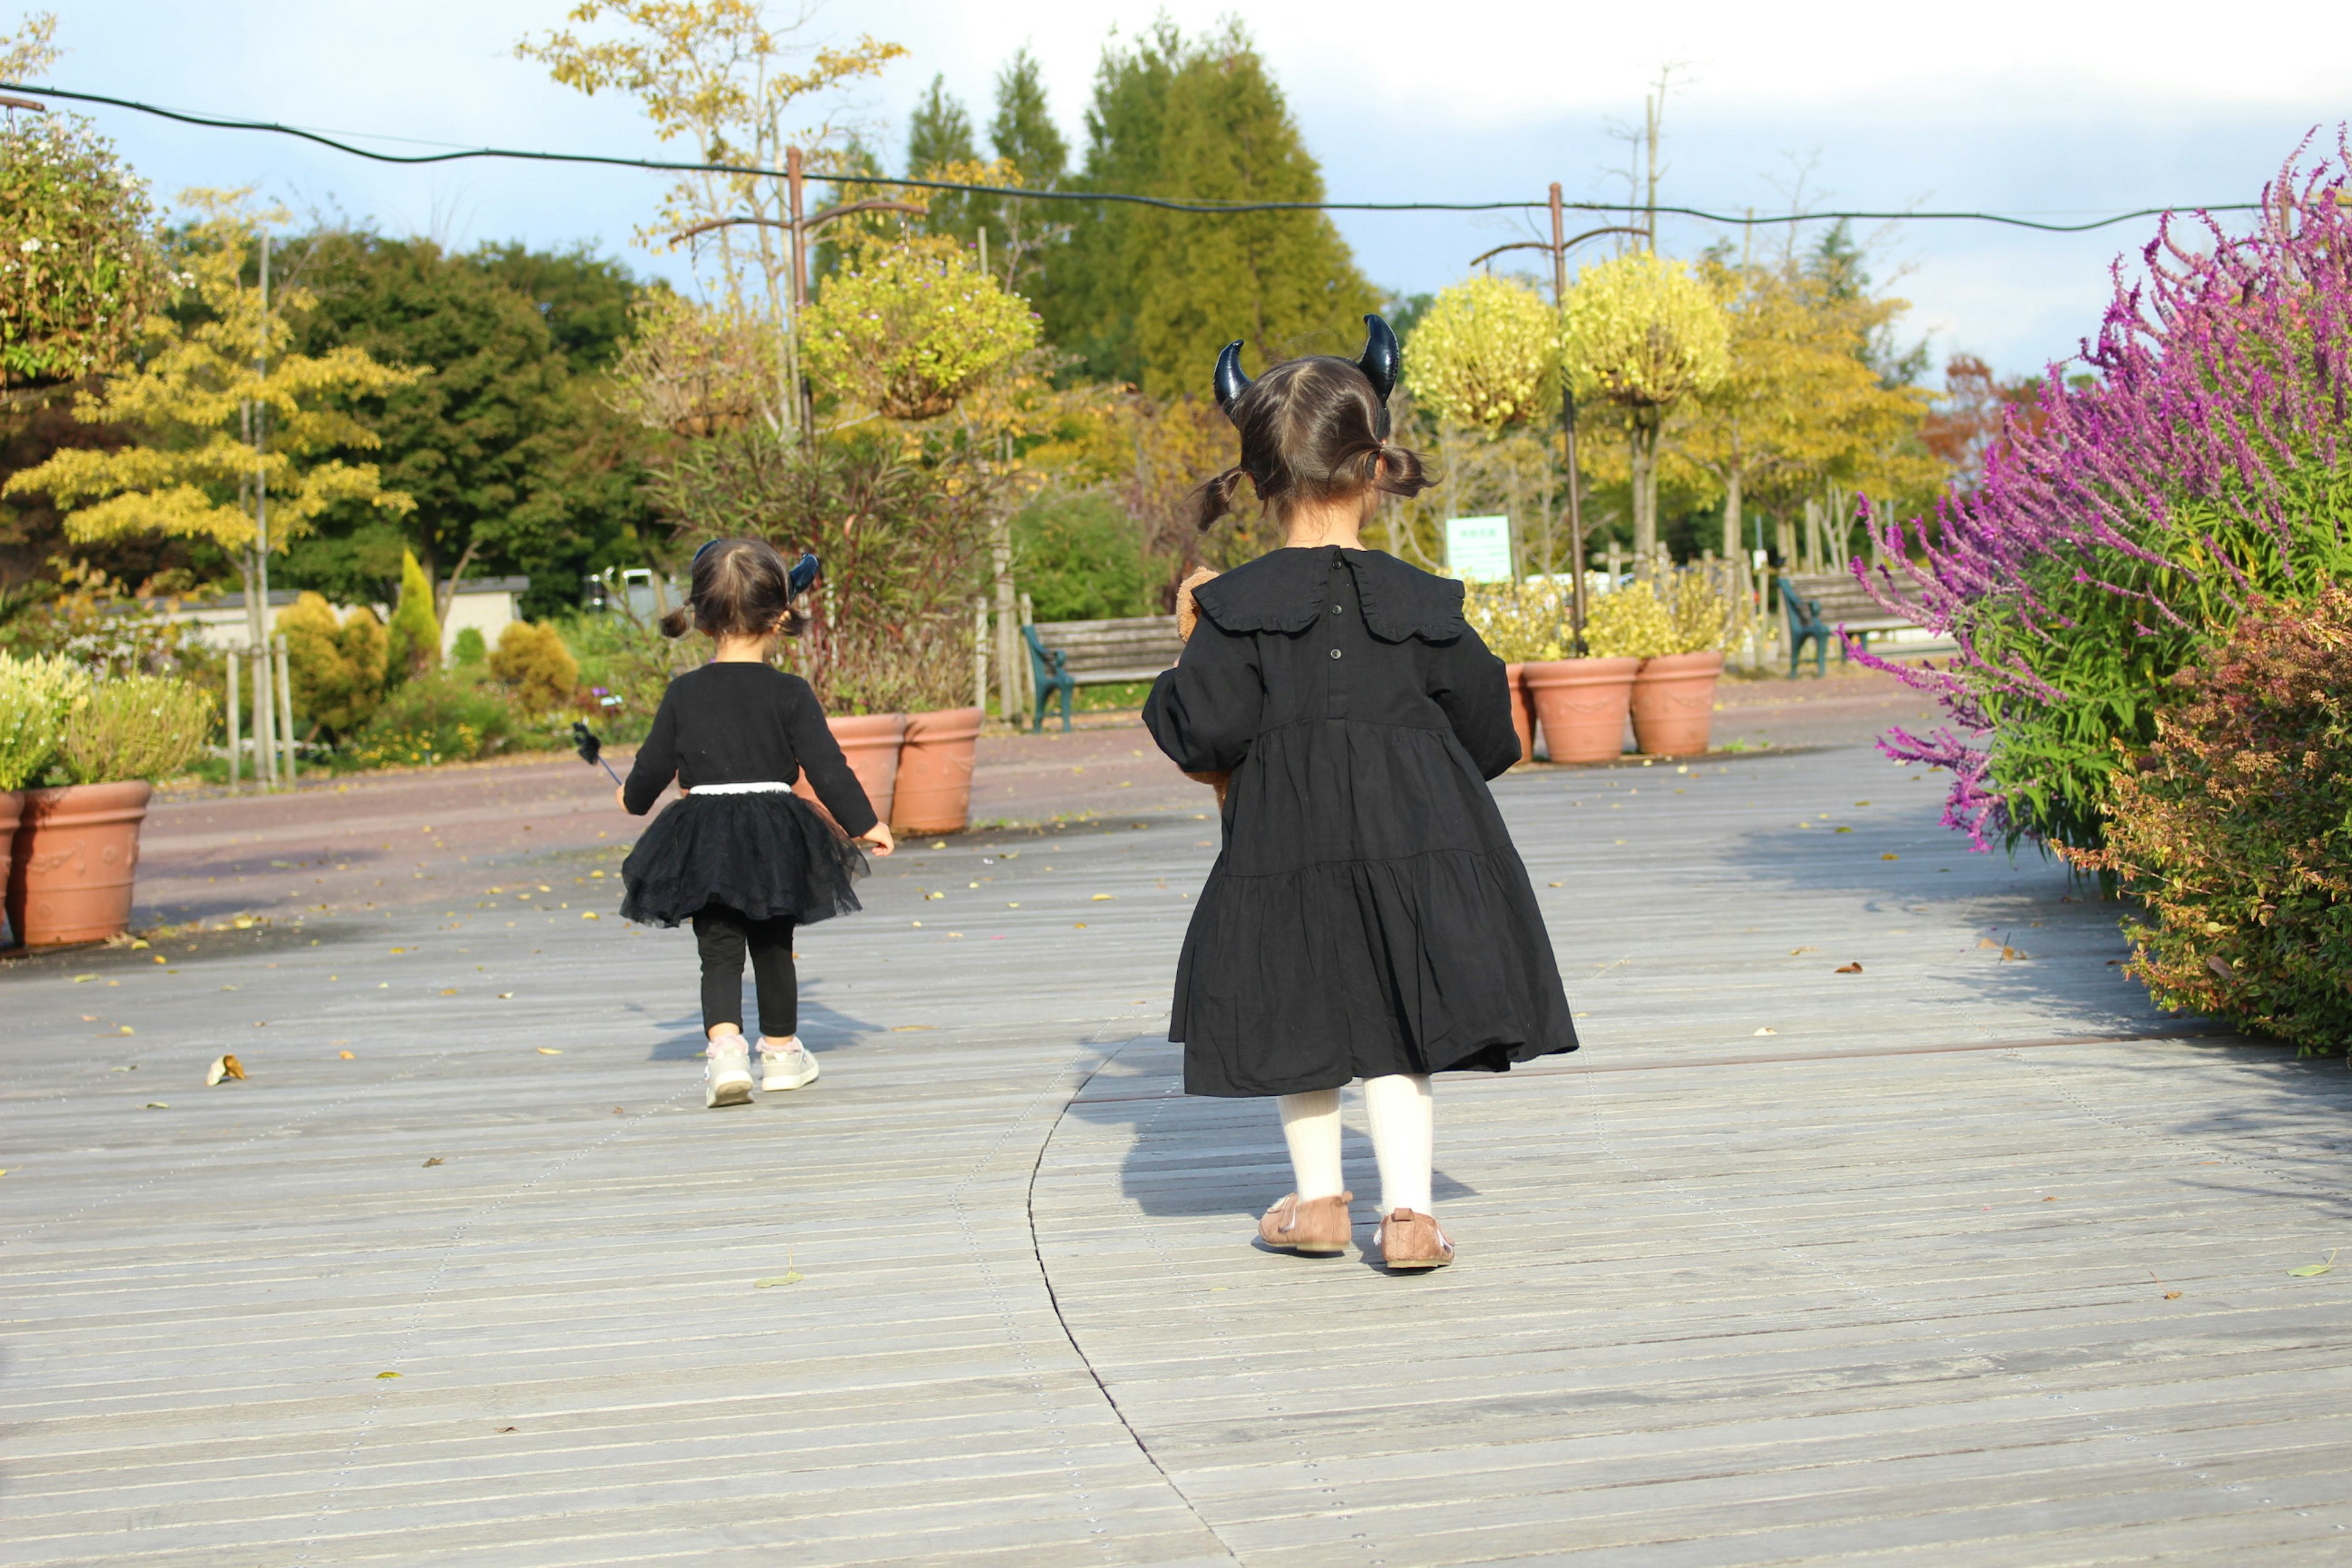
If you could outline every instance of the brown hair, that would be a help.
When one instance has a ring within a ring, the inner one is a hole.
[[[1242,478],[1248,477],[1259,500],[1280,512],[1297,500],[1318,501],[1359,494],[1369,488],[1408,498],[1437,483],[1419,453],[1387,442],[1379,433],[1383,409],[1370,381],[1356,363],[1328,355],[1286,361],[1264,373],[1234,400],[1229,412],[1241,437],[1241,462],[1199,487],[1190,497],[1198,527],[1204,531],[1231,510]]]
[[[692,563],[688,603],[669,611],[661,618],[660,628],[667,637],[678,637],[692,626],[709,636],[764,637],[780,626],[785,636],[800,637],[807,630],[811,617],[790,593],[790,569],[777,550],[762,540],[734,538],[710,541],[698,550]]]

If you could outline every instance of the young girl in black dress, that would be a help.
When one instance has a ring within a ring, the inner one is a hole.
[[[747,953],[755,977],[766,1091],[798,1089],[817,1079],[819,1065],[797,1037],[797,986],[792,947],[794,927],[859,909],[851,881],[865,872],[864,858],[845,833],[887,858],[895,845],[847,763],[806,680],[770,663],[779,637],[805,631],[790,570],[773,547],[755,540],[730,539],[705,544],[693,562],[689,604],[665,617],[661,629],[674,638],[694,626],[717,643],[714,660],[671,680],[617,800],[632,815],[644,816],[675,777],[682,797],[650,825],[623,864],[625,918],[670,926],[690,920],[699,948],[707,1106],[746,1104],[752,1094],[748,1044],[742,1031],[742,976]],[[804,771],[833,823],[792,792],[793,782]]]
[[[1431,1212],[1433,1110],[1429,1074],[1450,1070],[1507,1071],[1514,1062],[1577,1048],[1570,1011],[1534,892],[1486,785],[1519,759],[1504,668],[1462,616],[1463,587],[1361,545],[1360,531],[1386,494],[1411,496],[1432,484],[1417,454],[1389,444],[1385,401],[1401,364],[1394,339],[1378,318],[1366,318],[1372,338],[1359,363],[1321,356],[1283,363],[1251,383],[1239,372],[1237,342],[1219,359],[1215,390],[1241,436],[1241,462],[1198,491],[1202,528],[1227,510],[1244,475],[1284,527],[1286,544],[1234,571],[1186,584],[1199,615],[1177,666],[1157,680],[1143,715],[1161,748],[1188,773],[1231,772],[1223,807],[1223,848],[1199,898],[1179,963],[1170,1037],[1183,1042],[1188,1093],[1277,1097],[1297,1187],[1265,1214],[1258,1235],[1266,1245],[1308,1256],[1338,1256],[1353,1236],[1341,1168],[1340,1087],[1360,1079],[1383,1191],[1374,1255],[1393,1270],[1444,1267],[1454,1253]]]

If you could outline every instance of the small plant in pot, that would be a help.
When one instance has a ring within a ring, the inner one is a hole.
[[[1645,755],[1686,755],[1705,752],[1709,743],[1715,695],[1728,647],[1747,632],[1745,606],[1736,595],[1727,596],[1702,571],[1685,570],[1673,578],[1670,601],[1657,605],[1664,633],[1654,637],[1634,681],[1631,707],[1637,749]],[[1648,584],[1636,584],[1634,591],[1650,594]]]
[[[1590,763],[1613,761],[1622,753],[1625,729],[1637,675],[1646,656],[1669,645],[1670,633],[1665,614],[1645,584],[1638,584],[1596,598],[1589,609],[1585,628],[1586,657],[1528,665],[1524,678],[1542,731],[1549,762]]]
[[[1536,717],[1526,679],[1528,668],[1563,661],[1570,648],[1568,591],[1555,583],[1465,583],[1464,615],[1492,653],[1504,660],[1522,763],[1533,760]]]
[[[55,946],[107,940],[128,929],[140,835],[156,780],[181,773],[207,743],[215,720],[211,697],[187,681],[165,676],[138,675],[100,682],[76,672],[68,677],[53,753],[42,768],[48,784],[25,791],[7,884],[7,910],[11,927],[26,946]]]
[[[0,657],[0,889],[6,889],[14,860],[14,843],[21,819],[26,787],[42,780],[55,756],[66,706],[88,682],[78,668],[63,658],[52,655],[23,658]]]

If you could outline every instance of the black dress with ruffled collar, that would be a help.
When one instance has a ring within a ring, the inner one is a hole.
[[[1170,1037],[1184,1044],[1188,1093],[1259,1097],[1330,1088],[1361,1077],[1465,1069],[1501,1071],[1518,1061],[1578,1048],[1568,1004],[1532,887],[1486,784],[1519,760],[1504,668],[1462,618],[1462,587],[1378,552],[1328,548],[1276,550],[1195,590],[1201,616],[1177,666],[1156,681],[1143,716],[1162,750],[1187,772],[1231,771],[1221,853],[1202,892],[1180,957]]]

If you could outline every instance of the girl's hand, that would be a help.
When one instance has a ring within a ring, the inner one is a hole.
[[[866,833],[859,837],[856,842],[869,846],[877,858],[887,858],[895,849],[895,839],[887,825],[878,822]]]
[[[615,785],[614,797],[616,804],[623,811],[626,812],[625,787],[622,785]]]

